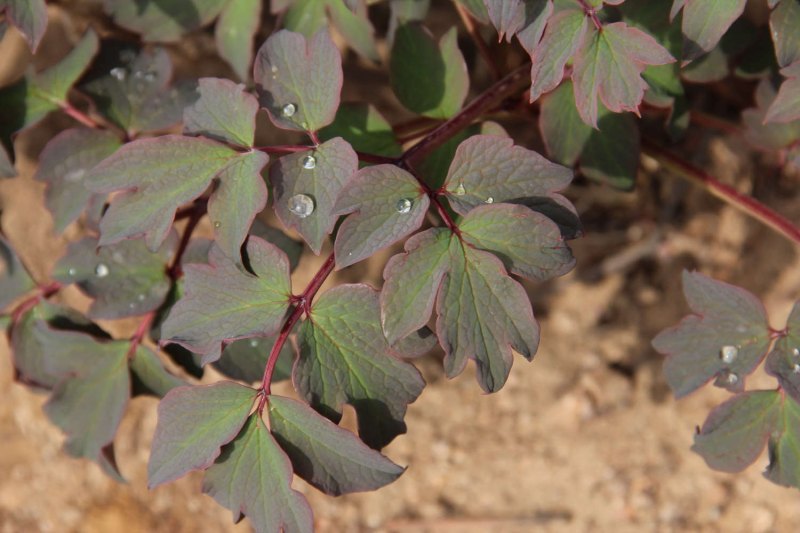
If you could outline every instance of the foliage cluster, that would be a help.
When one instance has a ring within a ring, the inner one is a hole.
[[[79,221],[87,236],[71,244],[47,280],[33,280],[6,238],[0,240],[4,269],[0,282],[0,303],[19,381],[50,395],[44,411],[67,434],[66,453],[96,461],[112,478],[123,479],[114,457],[114,436],[131,397],[142,394],[162,397],[148,471],[151,488],[204,469],[203,490],[240,519],[245,514],[258,531],[311,531],[314,522],[307,501],[291,486],[293,473],[329,495],[376,489],[397,479],[404,471],[379,451],[405,430],[404,415],[426,385],[412,360],[440,346],[447,377],[458,376],[472,359],[483,391],[498,392],[509,376],[515,351],[530,361],[539,345],[539,328],[521,280],[542,282],[568,273],[576,264],[567,242],[583,233],[576,210],[563,194],[576,173],[606,187],[633,189],[642,151],[685,173],[799,244],[800,231],[793,223],[690,166],[662,146],[681,139],[692,122],[707,116],[693,107],[692,90],[730,76],[754,81],[756,105],[740,114],[746,139],[758,149],[779,152],[789,164],[800,165],[800,0],[769,0],[769,25],[759,26],[742,16],[746,0],[605,0],[453,0],[447,8],[462,21],[437,37],[426,27],[428,0],[274,0],[267,11],[260,0],[105,0],[99,19],[79,22],[83,35],[60,62],[0,89],[0,177],[15,177],[13,138],[55,111],[67,114],[77,123],[48,140],[34,178],[47,184],[46,201],[56,233]],[[689,272],[683,282],[693,315],[655,339],[654,347],[666,355],[665,378],[679,397],[711,380],[737,394],[713,412],[696,437],[695,448],[713,468],[732,471],[746,467],[770,444],[769,480],[800,486],[800,305],[782,330],[770,328],[762,304],[744,290]],[[370,101],[341,103],[344,48],[366,63],[385,65],[392,93],[414,119],[393,126]],[[210,32],[232,78],[174,79],[169,47],[191,32]],[[2,32],[14,25],[35,53],[48,23],[44,0],[0,0]],[[327,277],[402,242],[405,248],[387,262],[380,291],[365,284],[345,284],[318,294]],[[536,119],[548,157],[517,144],[490,115],[511,110]],[[306,288],[292,288],[291,275],[306,244],[312,254],[329,253]],[[93,300],[86,316],[50,299],[72,283]],[[745,379],[767,355],[766,371],[780,382],[776,391],[744,391]],[[139,316],[139,326],[131,338],[113,338],[94,321]],[[261,110],[290,143],[260,147],[256,123]],[[300,400],[272,394],[271,384],[290,377]],[[346,404],[357,412],[358,435],[338,427]],[[230,379],[207,385],[195,384],[209,363]],[[480,61],[496,81],[479,91],[472,73]],[[99,36],[92,23],[113,21],[115,39]],[[192,235],[206,216],[213,231],[213,241]],[[161,357],[168,357],[185,369],[179,377]],[[263,223],[273,213],[282,229]]]

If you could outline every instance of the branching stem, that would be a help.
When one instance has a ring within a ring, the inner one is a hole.
[[[578,0],[585,13],[592,21],[595,27],[598,31],[602,31],[603,27],[597,15],[596,9],[592,6],[585,0]]]

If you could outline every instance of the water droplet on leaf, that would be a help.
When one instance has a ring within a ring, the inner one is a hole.
[[[494,202],[494,201],[493,197],[489,196],[485,201],[486,204],[493,204]]]
[[[279,68],[275,65],[272,65],[270,70],[271,70],[272,73],[277,73],[278,69]]]
[[[254,348],[258,347],[259,343],[259,341],[255,339],[251,339],[249,343],[250,347]]]
[[[71,268],[68,269],[68,274],[70,277],[74,277],[77,273],[77,271],[76,269],[71,267]]]
[[[792,368],[792,372],[795,374],[800,374],[800,364],[796,363],[795,363]]]
[[[463,184],[464,183],[459,183],[459,184],[455,190],[455,194],[459,196],[464,196],[462,195],[466,194],[466,190]]]
[[[795,357],[800,357],[800,348],[794,348],[792,352]]]
[[[729,345],[721,347],[719,357],[724,363],[729,365],[733,363],[736,359],[738,355],[738,348],[735,346]]]
[[[301,218],[305,218],[312,214],[315,207],[312,198],[304,194],[296,194],[289,199],[288,204],[289,211]]]
[[[305,157],[304,157],[302,161],[302,164],[303,168],[308,169],[314,169],[316,166],[316,159],[313,155],[309,155]]]
[[[101,278],[106,277],[109,273],[109,269],[104,263],[100,263],[95,267],[95,272],[96,276]]]
[[[222,224],[220,221],[214,221],[213,225],[215,229],[216,228],[220,228]]]
[[[285,117],[291,117],[296,113],[297,109],[298,108],[294,105],[296,104],[289,103],[289,104],[284,105],[282,109],[282,115]]]
[[[413,205],[413,201],[407,198],[404,198],[397,201],[396,208],[397,212],[403,214],[409,213]]]
[[[86,172],[85,169],[77,169],[69,172],[64,175],[63,179],[68,182],[76,182],[83,178]]]
[[[146,298],[145,294],[141,293],[137,295],[137,300],[140,301],[140,302],[145,300]]]
[[[120,67],[111,68],[110,75],[119,81],[123,81],[125,80],[127,75],[127,71],[124,68]]]

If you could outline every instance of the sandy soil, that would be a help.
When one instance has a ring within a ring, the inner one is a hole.
[[[766,456],[741,475],[714,473],[690,449],[694,427],[702,423],[709,410],[727,397],[724,391],[707,388],[678,403],[672,399],[661,375],[661,359],[648,344],[653,335],[686,313],[679,285],[681,268],[694,268],[745,287],[763,298],[776,326],[781,326],[800,290],[800,259],[795,249],[774,233],[647,162],[636,193],[625,194],[579,183],[570,192],[586,223],[587,235],[574,243],[579,268],[569,276],[551,283],[528,286],[542,329],[543,344],[533,364],[518,358],[506,388],[494,395],[482,395],[471,369],[455,380],[444,379],[436,354],[418,361],[429,385],[407,414],[408,432],[385,449],[386,455],[409,469],[396,483],[377,492],[330,499],[298,480],[294,484],[309,496],[320,532],[481,532],[510,533],[537,531],[708,531],[743,532],[796,531],[800,523],[798,492],[774,486],[761,476]],[[45,398],[14,382],[7,344],[1,340],[0,353],[0,532],[153,532],[250,531],[247,524],[232,525],[230,513],[199,492],[199,473],[153,491],[146,490],[146,460],[156,420],[155,399],[135,398],[116,438],[118,461],[129,484],[115,484],[90,462],[71,459],[59,450],[64,438],[40,410]],[[52,236],[52,222],[43,207],[43,186],[31,179],[42,143],[70,122],[54,116],[17,139],[20,177],[0,182],[2,226],[40,281],[81,229],[76,224],[63,236]],[[760,198],[794,220],[800,219],[797,175],[774,179],[774,171],[736,139],[696,136],[694,159],[725,181],[748,191],[756,174]],[[381,276],[378,262],[351,269],[333,282],[358,278],[377,283]],[[307,256],[294,276],[300,287],[320,261]],[[87,300],[70,288],[57,299],[85,309]],[[10,33],[0,51],[25,55]],[[12,78],[15,67],[0,63],[0,83]],[[127,334],[136,320],[110,325],[115,333]],[[54,28],[44,44],[56,48],[59,35]],[[770,379],[755,379],[749,385],[771,387]],[[352,412],[344,422],[352,426]]]

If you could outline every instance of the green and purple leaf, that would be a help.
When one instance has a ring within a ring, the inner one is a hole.
[[[44,411],[54,424],[61,428],[67,435],[65,450],[74,457],[85,457],[103,464],[103,449],[112,443],[130,396],[130,379],[127,362],[127,355],[130,344],[126,341],[99,342],[91,337],[80,333],[51,331],[54,340],[49,347],[48,358],[60,365],[65,365],[71,369],[70,376],[56,383],[50,398],[44,407]]]
[[[422,391],[425,384],[419,372],[410,364],[394,357],[381,328],[378,293],[364,284],[358,285],[342,285],[324,293],[313,305],[309,319],[303,322],[298,333],[299,358],[293,373],[293,380],[298,391],[314,409],[336,423],[340,421],[344,404],[353,405],[358,417],[359,437],[373,449],[380,449],[407,430],[404,421],[407,405],[415,401]]]
[[[222,448],[222,453],[207,470],[203,482],[203,492],[208,494],[220,504],[232,511],[234,522],[238,522],[245,514],[257,533],[283,532],[290,533],[303,533],[313,531],[313,516],[307,501],[301,493],[291,488],[292,472],[291,463],[262,421],[258,413],[253,413],[237,437]]]
[[[256,390],[232,382],[222,381],[211,385],[178,387],[167,394],[158,406],[158,419],[148,466],[148,487],[153,488],[164,483],[176,480],[191,471],[209,468],[220,454],[220,447],[232,441],[244,425],[256,397]]]
[[[295,473],[313,486],[329,495],[340,495],[355,492],[374,490],[392,482],[404,472],[403,468],[397,465],[378,452],[369,448],[350,432],[337,426],[301,402],[283,396],[269,396],[269,417],[272,434],[291,460]]]
[[[744,137],[752,146],[764,150],[780,150],[794,145],[800,138],[800,120],[786,123],[778,122],[766,123],[767,113],[775,99],[777,93],[772,80],[767,78],[758,83],[755,94],[756,108],[745,109],[742,113],[742,120],[745,126]]]
[[[144,234],[148,249],[157,250],[169,232],[177,209],[182,205],[201,196],[216,177],[220,180],[219,189],[212,194],[209,210],[213,220],[218,244],[230,256],[238,259],[239,249],[256,214],[266,204],[266,187],[259,171],[267,162],[268,156],[261,152],[240,153],[231,148],[207,139],[169,135],[163,137],[139,140],[127,144],[95,167],[84,180],[93,192],[106,193],[121,190],[126,191],[115,198],[101,220],[100,247]],[[236,192],[243,193],[248,203],[218,214],[216,203],[219,207],[228,206]]]
[[[274,345],[277,335],[265,337],[256,337],[238,340],[226,345],[219,360],[215,361],[213,365],[216,369],[229,378],[251,383],[260,382],[267,364],[270,348]],[[272,376],[272,383],[290,378],[295,356],[295,350],[289,342],[283,344],[279,357]]]
[[[254,65],[254,77],[261,106],[267,110],[272,121],[279,128],[302,131],[316,131],[333,122],[339,104],[343,77],[340,54],[327,31],[321,31],[308,41],[300,34],[282,30],[271,35],[258,51]]]
[[[177,234],[173,232],[156,253],[150,252],[141,240],[128,240],[98,249],[98,240],[91,236],[70,244],[67,252],[54,269],[53,278],[65,284],[74,283],[88,296],[94,299],[88,313],[88,317],[112,319],[141,315],[160,307],[170,290],[171,282],[167,273],[167,265],[174,254],[178,244]]]
[[[661,65],[671,63],[676,60],[654,38],[639,29],[627,26],[623,21],[602,26],[604,31],[596,31],[586,37],[582,45],[575,54],[573,76],[575,97],[579,114],[586,124],[598,128],[598,97],[609,110],[617,113],[628,111],[638,114],[638,108],[648,84],[640,75],[647,65]]]
[[[515,34],[523,47],[529,54],[533,55],[541,39],[548,21],[553,12],[553,0],[485,0],[485,6],[488,17],[497,30],[501,41],[504,37],[509,43]]]
[[[459,224],[465,244],[490,252],[500,258],[509,272],[529,279],[542,281],[566,274],[575,266],[575,260],[570,249],[562,237],[559,227],[547,217],[521,205],[500,204],[479,206],[470,211]]]
[[[128,45],[118,46],[108,45],[101,49],[99,57],[87,75],[88,80],[81,87],[91,98],[98,111],[114,124],[120,127],[132,138],[143,132],[164,130],[180,122],[183,116],[184,108],[192,103],[198,96],[195,82],[183,81],[171,86],[173,67],[167,51],[161,47],[139,50]]]
[[[429,199],[415,178],[408,172],[393,165],[384,164],[367,167],[361,170],[346,184],[338,198],[334,210],[335,215],[352,214],[346,218],[339,228],[335,243],[336,262],[338,270],[371,256],[378,251],[406,237],[421,226],[429,205]]]
[[[694,439],[693,451],[701,455],[711,468],[727,472],[739,472],[754,462],[762,452],[781,414],[782,408],[782,399],[780,394],[774,391],[750,391],[733,397],[713,410]]]
[[[764,473],[765,477],[771,481],[780,485],[800,488],[800,406],[794,397],[783,397],[782,410],[776,424],[776,428],[772,430],[768,444],[769,458],[770,462]]]
[[[800,25],[800,3],[796,0],[785,0],[780,2],[770,15],[770,28],[779,67],[786,67],[800,60],[800,33],[798,29]]]
[[[573,8],[564,10],[557,13],[550,19],[541,41],[531,55],[532,56],[530,102],[534,102],[543,94],[557,87],[564,75],[564,69],[567,63],[581,46],[584,41],[590,23],[582,10]]]
[[[684,293],[693,313],[684,318],[678,325],[662,331],[652,342],[656,350],[667,356],[664,366],[664,371],[667,382],[677,397],[682,397],[697,389],[716,376],[715,384],[735,392],[743,391],[746,376],[755,370],[765,355],[771,342],[766,313],[761,302],[750,293],[740,288],[707,277],[699,273],[683,272]]]
[[[535,152],[513,144],[513,139],[487,135],[474,135],[459,145],[449,170],[444,186],[453,209],[461,214],[465,214],[474,207],[487,203],[495,203],[526,198],[564,198],[556,192],[565,189],[572,179],[572,173],[569,169],[553,163]]]
[[[219,17],[215,29],[215,38],[218,52],[231,66],[240,80],[246,81],[250,74],[253,55],[253,39],[261,20],[261,0],[229,0]]]
[[[10,304],[17,298],[34,288],[36,285],[34,281],[30,276],[14,250],[8,242],[0,235],[0,310],[2,310]]]
[[[258,110],[258,103],[255,97],[245,91],[245,87],[229,80],[217,78],[201,78],[198,82],[199,99],[184,110],[184,132],[188,135],[199,135],[222,142],[248,148],[253,146],[256,125],[255,121]]]
[[[172,308],[162,327],[162,340],[178,344],[203,356],[201,364],[207,364],[220,358],[222,342],[248,337],[273,335],[279,329],[288,308],[291,295],[288,260],[285,254],[275,246],[257,237],[252,237],[248,240],[246,248],[249,265],[253,273],[245,271],[229,258],[217,247],[212,248],[209,258],[210,265],[195,264],[184,267],[186,293]]]
[[[457,44],[457,28],[452,28],[436,43],[431,33],[422,24],[410,23],[399,27],[395,33],[389,64],[390,80],[394,93],[403,106],[412,111],[428,117],[445,119],[454,115],[460,110],[469,89],[469,78],[466,64]]]
[[[309,151],[295,153],[281,157],[271,168],[270,177],[273,185],[274,207],[277,215],[285,227],[297,230],[309,245],[315,254],[319,254],[325,237],[333,230],[337,217],[334,211],[335,201],[358,168],[358,159],[356,154],[347,142],[340,138],[334,138]]]
[[[53,231],[58,234],[62,233],[70,223],[77,219],[90,202],[92,194],[86,187],[83,180],[86,175],[94,166],[117,150],[122,144],[117,136],[108,131],[82,128],[73,128],[61,132],[50,140],[40,155],[39,164],[34,178],[47,184],[45,199],[46,204],[53,216],[54,226]]]
[[[229,0],[138,0],[134,2],[127,0],[104,0],[105,10],[113,19],[116,24],[135,33],[141,34],[143,40],[149,42],[177,42],[184,34],[210,23],[222,10]]]

